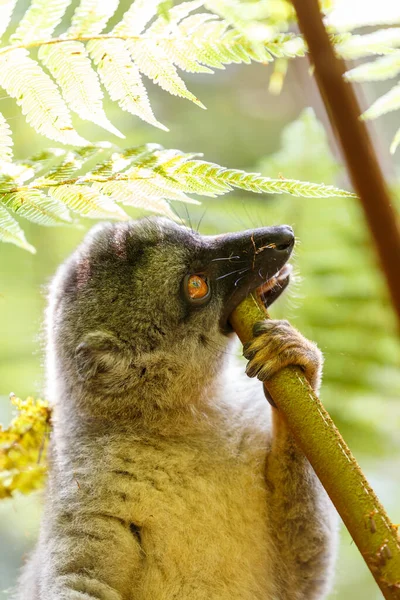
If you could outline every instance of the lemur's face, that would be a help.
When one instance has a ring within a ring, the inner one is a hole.
[[[70,345],[69,353],[73,354],[87,336],[95,332],[104,332],[113,336],[132,350],[132,357],[159,352],[170,353],[184,365],[186,361],[211,361],[223,349],[232,330],[229,324],[229,314],[254,289],[259,288],[267,305],[273,302],[288,283],[290,270],[285,265],[293,249],[294,236],[290,226],[264,228],[216,236],[203,236],[189,229],[162,218],[152,218],[130,223],[107,224],[95,227],[59,274],[55,284],[57,298],[53,305],[53,320],[56,326],[60,345]]]

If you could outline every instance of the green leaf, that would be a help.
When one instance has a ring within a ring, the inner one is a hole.
[[[379,98],[362,114],[361,118],[364,120],[369,120],[374,119],[382,115],[400,108],[400,84],[398,84],[388,92]]]
[[[1,200],[2,204],[20,216],[24,217],[33,222],[43,225],[56,225],[71,222],[71,219],[67,210],[63,204],[47,196],[41,190],[25,188],[12,193],[7,193],[1,196]]]
[[[151,79],[162,88],[173,95],[182,97],[190,100],[202,108],[206,108],[187,88],[184,82],[180,77],[175,67],[166,57],[162,47],[156,40],[148,39],[141,39],[139,40],[130,42],[128,45],[129,50],[134,61],[142,73]]]
[[[4,88],[11,97],[15,98],[27,120],[37,131],[51,139],[64,143],[74,145],[83,145],[88,143],[76,133],[72,125],[69,111],[62,98],[56,86],[49,76],[42,70],[38,63],[29,57],[26,49],[16,49],[6,54],[0,54],[0,86]]]
[[[170,16],[170,12],[173,6],[173,0],[162,0],[157,9],[157,13],[164,19],[169,22]]]
[[[147,24],[153,19],[159,6],[164,0],[135,0],[124,14],[121,21],[113,28],[112,34],[136,36],[142,33]]]
[[[94,188],[82,185],[67,185],[69,184],[58,187],[49,188],[49,195],[67,206],[72,210],[82,216],[90,218],[99,219],[110,218],[112,219],[125,220],[129,218],[125,211],[117,205],[111,199]]]
[[[346,72],[344,77],[349,81],[361,82],[372,81],[382,81],[396,76],[400,71],[400,52],[396,52],[390,55],[379,58],[374,61],[368,62],[358,66]]]
[[[142,81],[138,67],[132,62],[130,54],[122,40],[109,40],[99,41],[95,40],[88,43],[88,48],[94,63],[97,67],[100,78],[104,86],[107,90],[112,100],[118,102],[119,106],[124,110],[163,130],[168,131],[166,127],[157,121],[152,111],[148,98],[146,89]]]
[[[0,204],[24,217],[41,224],[52,225],[71,222],[68,208],[84,217],[126,219],[127,215],[117,204],[122,204],[165,215],[172,219],[177,219],[168,201],[200,204],[196,201],[187,194],[200,194],[213,197],[225,194],[235,188],[258,193],[288,194],[307,197],[355,197],[355,194],[331,186],[292,179],[275,179],[235,169],[228,169],[216,164],[197,159],[198,155],[185,153],[172,149],[165,150],[157,144],[149,144],[127,149],[121,149],[114,145],[102,143],[96,146],[92,145],[73,151],[55,150],[15,163],[3,163],[3,178],[0,182]],[[323,148],[317,143],[319,132],[314,133],[311,124],[302,123],[301,135],[306,134],[309,142],[322,152]],[[39,170],[41,175],[34,178]]]
[[[170,218],[176,221],[176,215],[171,209],[167,201],[158,196],[150,196],[141,190],[139,186],[133,187],[129,183],[118,181],[111,181],[107,182],[101,183],[94,182],[91,187],[100,191],[117,202],[140,209],[161,214]]]
[[[42,46],[39,51],[39,58],[48,69],[60,86],[67,105],[83,119],[93,122],[113,134],[121,138],[125,137],[119,130],[114,127],[105,114],[102,103],[103,95],[97,74],[92,68],[88,54],[84,44],[76,41],[72,41],[57,45]]]
[[[68,36],[75,37],[83,35],[96,35],[102,32],[108,21],[113,15],[117,9],[119,4],[119,0],[82,0],[76,9],[72,18],[72,22],[68,32]]]
[[[0,241],[12,243],[32,253],[36,252],[35,248],[27,242],[24,234],[18,223],[8,212],[5,207],[0,204]]]
[[[0,112],[0,160],[9,161],[12,159],[12,147],[13,143],[11,135],[11,130],[3,115]]]
[[[399,128],[396,133],[393,139],[391,144],[390,149],[391,154],[394,154],[396,150],[400,143],[400,128]]]
[[[17,2],[17,0],[3,0],[0,4],[0,38],[2,37],[8,26],[11,20],[12,15]]]
[[[163,3],[160,4],[158,8],[158,14],[161,16],[152,24],[150,30],[152,35],[157,35],[165,33],[166,31],[173,32],[174,28],[180,21],[188,16],[192,12],[204,5],[204,0],[189,0],[189,1],[181,3],[175,6],[168,7],[168,11],[162,11]]]
[[[364,57],[377,54],[392,54],[396,48],[400,47],[400,28],[391,28],[378,30],[370,34],[358,35],[353,35],[339,36],[338,41],[335,45],[336,52],[343,58],[349,60],[353,60]]]
[[[49,38],[52,34],[54,30],[60,22],[71,0],[32,0],[31,4],[21,20],[17,29],[10,39],[11,43],[23,43],[36,42],[43,39]]]
[[[357,197],[356,194],[328,185],[320,184],[288,179],[273,179],[264,177],[257,173],[247,173],[243,171],[234,169],[227,169],[218,165],[197,160],[187,160],[183,159],[180,165],[167,171],[170,176],[181,183],[186,192],[214,196],[225,194],[233,188],[237,188],[258,193],[265,193],[280,194],[285,193],[296,196],[309,197]]]

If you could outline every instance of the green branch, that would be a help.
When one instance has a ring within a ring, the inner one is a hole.
[[[400,542],[396,525],[392,524],[384,509],[329,415],[311,388],[300,369],[296,367],[290,367],[282,370],[266,383],[268,391],[277,407],[284,415],[293,435],[322,483],[355,542],[381,590],[386,600],[400,600]],[[249,296],[231,315],[231,323],[242,343],[248,342],[252,337],[253,325],[258,321],[268,318],[268,314],[257,302],[253,296]]]

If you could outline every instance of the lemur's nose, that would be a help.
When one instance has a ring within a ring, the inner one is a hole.
[[[294,244],[295,240],[293,229],[289,225],[284,225],[277,228],[274,237],[275,250],[280,251],[286,251],[292,248]]]

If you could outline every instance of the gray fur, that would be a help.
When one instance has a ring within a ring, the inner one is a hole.
[[[230,290],[240,275],[240,261],[249,261],[246,248],[234,259],[238,236],[206,238],[163,219],[148,219],[134,223],[101,225],[94,228],[71,258],[59,270],[51,286],[48,311],[47,392],[55,413],[50,452],[49,478],[39,541],[22,574],[16,600],[315,600],[324,598],[331,585],[336,542],[336,518],[331,505],[307,460],[298,450],[278,412],[266,402],[260,382],[248,378],[234,356],[235,335],[221,330],[220,318]],[[286,322],[270,321],[257,330],[255,341],[246,348],[249,374],[265,380],[285,364],[301,364],[316,390],[320,382],[321,353]],[[185,274],[203,269],[206,255],[213,282],[211,302],[192,311],[181,297],[181,285]],[[267,270],[279,260],[278,254],[271,252]],[[267,360],[263,353],[271,346],[278,353]],[[223,268],[236,272],[223,278],[220,274]]]

